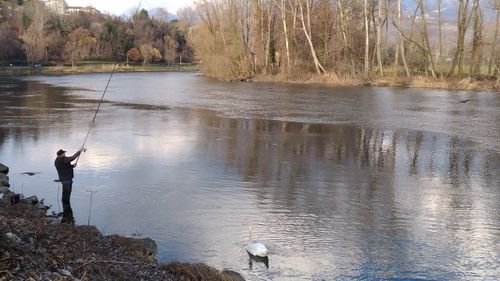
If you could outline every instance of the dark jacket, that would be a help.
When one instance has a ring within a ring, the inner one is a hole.
[[[70,157],[62,156],[64,157],[57,157],[54,162],[54,164],[58,173],[59,179],[61,182],[71,180],[73,179],[74,175],[73,168],[75,167],[70,163],[74,160],[79,156],[81,152],[79,151]]]

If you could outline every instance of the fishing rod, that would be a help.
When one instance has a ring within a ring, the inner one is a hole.
[[[115,71],[116,67],[117,64],[115,63],[113,67],[112,71],[110,75],[105,88],[102,95],[97,108],[95,112],[94,116],[91,122],[85,138],[83,143],[81,147],[84,148],[89,136],[91,130],[94,124],[101,105],[103,101],[105,95],[109,86],[110,82]],[[80,157],[80,155],[79,155],[76,160],[75,165],[77,164]]]
[[[89,128],[81,148],[84,148],[87,140],[89,136],[91,129],[93,126],[97,115],[100,108],[102,102],[106,93],[112,77],[115,71],[116,67],[117,64],[115,63],[105,88],[102,96],[95,113],[91,123],[90,124]],[[143,0],[140,0],[137,8],[135,14],[136,16],[141,5]],[[80,156],[81,155],[79,155],[76,160],[75,165],[78,163]]]

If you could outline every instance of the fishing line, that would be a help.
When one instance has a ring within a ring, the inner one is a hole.
[[[85,138],[81,148],[84,148],[89,136],[91,130],[94,124],[98,113],[102,103],[105,95],[109,86],[111,79],[115,71],[116,67],[117,64],[114,64],[113,68],[108,80],[105,88],[102,95],[97,108],[95,112],[94,116],[91,122]],[[79,155],[76,160],[75,165],[77,164],[80,157],[80,155]]]

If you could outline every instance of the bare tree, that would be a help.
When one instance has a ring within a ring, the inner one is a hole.
[[[400,32],[398,35],[398,39],[396,47],[395,58],[395,62],[396,74],[398,73],[399,67],[399,57],[403,63],[404,68],[406,76],[410,78],[411,74],[407,63],[405,51],[405,46],[402,34]],[[402,25],[402,4],[401,0],[397,0],[397,25],[401,27]]]
[[[351,74],[354,78],[356,71],[355,64],[353,56],[354,51],[353,50],[353,46],[350,45],[352,40],[348,39],[351,35],[349,31],[350,30],[348,13],[346,12],[350,4],[345,0],[337,0],[338,9],[340,17],[340,28],[342,35],[343,47],[348,54],[348,57],[351,70]]]
[[[376,52],[378,64],[378,69],[381,76],[383,78],[384,74],[382,62],[381,41],[381,31],[383,23],[382,18],[382,6],[384,1],[383,0],[379,0],[378,5],[378,13],[376,29],[377,36],[376,43]]]
[[[89,56],[91,49],[96,43],[96,39],[91,36],[88,30],[80,27],[72,31],[68,36],[68,40],[65,45],[65,51],[73,67],[77,61],[85,58]]]
[[[179,20],[183,21],[189,24],[189,25],[193,25],[197,23],[199,19],[198,15],[197,15],[195,10],[191,7],[187,6],[189,7],[180,8],[177,12],[176,14]]]
[[[449,71],[448,76],[452,76],[455,72],[455,70],[458,66],[458,76],[462,76],[463,72],[462,66],[464,53],[465,37],[468,25],[467,20],[469,0],[459,0],[457,27],[458,32],[457,33],[457,41],[455,54],[453,60],[452,65]]]
[[[290,69],[290,56],[289,45],[288,32],[287,23],[286,18],[287,20],[286,11],[286,7],[285,0],[281,0],[279,3],[275,0],[276,4],[279,8],[281,12],[281,16],[283,29],[283,33],[285,40],[286,61],[286,68],[288,72]]]
[[[493,64],[496,64],[498,50],[497,49],[497,45],[499,29],[500,19],[500,0],[492,0],[490,4],[491,8],[495,10],[496,11],[495,28],[494,34],[493,41],[491,45],[491,51],[488,66],[488,74],[493,74],[498,73],[494,67],[493,68]]]
[[[325,72],[325,70],[321,63],[319,62],[314,45],[312,41],[311,19],[310,14],[310,0],[298,0],[299,4],[300,14],[300,19],[302,23],[302,29],[307,40],[310,48],[311,55],[312,55],[317,74],[321,74]],[[303,2],[305,1],[306,10],[306,14],[304,16]]]
[[[167,63],[170,64],[174,63],[176,60],[178,44],[172,37],[168,35],[164,37],[164,45],[165,43],[164,50],[164,58]]]
[[[426,14],[424,6],[424,0],[419,0],[419,5],[421,13],[421,17],[423,26],[422,37],[423,35],[425,50],[426,48],[425,54],[427,58],[427,62],[428,62],[432,77],[435,78],[436,76],[434,62],[430,45],[427,26]]]
[[[43,3],[36,1],[31,1],[25,4],[25,10],[27,14],[27,18],[25,18],[25,22],[26,26],[20,37],[23,41],[23,48],[26,54],[29,64],[31,65],[35,62],[41,61],[45,56],[46,49],[47,43],[45,39],[46,27],[46,22],[48,17],[48,13],[45,9]]]
[[[154,48],[151,44],[142,44],[139,49],[140,49],[140,52],[143,58],[143,65],[145,65],[151,62],[151,61],[155,61],[161,59],[161,55],[158,49]]]
[[[438,10],[437,8],[438,14],[438,42],[439,46],[438,47],[439,53],[437,57],[438,57],[436,63],[439,64],[439,72],[441,77],[443,74],[443,58],[442,37],[442,14],[441,16],[442,10],[442,0],[438,0]]]
[[[364,0],[364,14],[365,34],[365,48],[364,65],[364,69],[365,77],[369,77],[370,73],[370,65],[369,54],[370,50],[369,46],[370,42],[369,37],[369,21],[368,4],[368,0]]]
[[[403,65],[406,77],[412,77],[412,68],[421,70],[431,77],[443,76],[445,69],[443,65],[446,49],[444,26],[448,21],[442,14],[445,5],[443,0],[428,1],[422,0],[414,0],[412,11],[403,9],[403,0],[215,0],[198,1],[196,7],[200,20],[191,31],[197,54],[203,63],[202,68],[211,68],[210,75],[229,80],[245,78],[260,73],[269,74],[281,71],[291,74],[307,69],[318,74],[327,72],[354,77],[358,74],[370,79],[374,68],[381,78],[387,75],[387,58],[392,58],[397,72]],[[471,57],[471,73],[477,73],[480,68],[485,52],[490,53],[490,48],[485,50],[483,25],[490,24],[488,16],[483,17],[479,6],[480,0],[459,0],[457,47],[454,58],[454,67],[445,71],[450,75],[462,74],[464,57]],[[431,20],[425,5],[435,3],[437,7],[436,37],[431,36]],[[490,67],[492,72],[498,56],[497,46],[498,26],[491,52]],[[469,22],[474,25],[475,34],[471,33],[470,40],[465,36]],[[391,32],[389,25],[389,19],[398,33]],[[472,46],[471,53],[465,53],[464,46]],[[403,15],[409,14],[408,21]],[[470,3],[474,4],[471,11]]]
[[[475,76],[480,75],[482,56],[483,34],[482,36],[483,28],[483,18],[481,10],[479,4],[479,0],[473,0],[472,13],[471,15],[473,20],[473,36],[471,58],[469,75]]]
[[[268,10],[267,23],[267,36],[265,50],[265,69],[266,73],[269,69],[270,63],[270,58],[274,58],[273,54],[275,54],[275,50],[273,48],[274,44],[273,43],[274,41],[272,29],[274,21],[274,6],[275,8],[274,2],[270,1]]]

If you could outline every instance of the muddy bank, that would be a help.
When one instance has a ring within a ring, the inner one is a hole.
[[[231,271],[222,272],[203,264],[185,264],[179,263],[161,264],[156,261],[156,243],[150,239],[134,239],[116,235],[104,236],[93,226],[75,226],[60,224],[60,219],[56,214],[49,215],[46,206],[34,196],[28,197],[11,192],[8,176],[9,168],[0,163],[0,280],[168,280],[190,280],[238,281],[243,280],[239,274]]]
[[[40,75],[53,75],[76,74],[101,73],[107,73],[113,71],[114,64],[104,63],[106,64],[89,64],[70,67],[72,66],[45,66],[36,68],[32,67],[0,67],[0,75],[7,76],[17,76]],[[198,66],[193,64],[173,65],[135,65],[117,64],[114,72],[193,72],[198,71]]]

